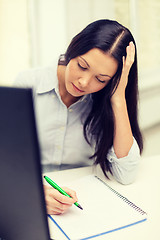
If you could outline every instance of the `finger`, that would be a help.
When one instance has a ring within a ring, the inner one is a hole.
[[[131,67],[132,63],[133,64],[135,57],[135,47],[133,43],[134,42],[130,42],[130,43],[126,48],[126,52],[127,54],[125,62],[125,66]]]
[[[67,198],[67,202],[65,202],[63,203],[67,203],[68,201],[69,199],[69,203],[73,203],[77,201],[78,201],[78,199],[75,191],[67,187],[63,187],[62,189],[72,198],[66,197],[68,198],[65,197],[64,199],[62,199],[62,201],[64,200],[65,201]],[[52,197],[57,199],[58,200],[63,196],[64,196],[55,189],[49,186],[45,185],[43,185],[44,188],[44,192],[47,192],[45,193],[49,192],[49,193]],[[71,198],[72,199],[74,200],[72,202]]]
[[[71,204],[71,206],[67,204],[68,205],[62,204],[61,204],[58,202],[56,203],[52,206],[53,205],[46,205],[48,215],[49,214],[61,214],[66,212],[69,208],[69,207],[73,206]]]
[[[75,198],[72,198],[72,195],[74,195],[73,191],[74,193],[74,191],[68,189],[68,192],[67,192],[70,196],[71,194],[71,197],[66,196],[62,194],[57,190],[52,188],[52,189],[49,190],[49,196],[61,203],[64,204],[72,205],[76,200]]]
[[[53,214],[53,212],[59,214],[66,212],[68,208],[72,206],[72,204],[65,204],[60,202],[54,198],[53,199],[52,193],[51,195],[47,195],[46,198],[46,203],[47,213],[49,214]]]
[[[68,207],[65,211],[57,208],[58,209],[47,209],[47,213],[51,215],[57,215],[64,214],[68,209]]]
[[[74,201],[70,198],[65,196],[60,193],[55,189],[49,186],[44,185],[46,186],[44,186],[45,197],[47,213],[50,214],[61,214],[67,211],[69,207],[71,207]],[[62,200],[65,198],[63,197],[67,198],[67,204],[61,202],[66,202]],[[71,202],[71,203],[69,202],[70,200]]]
[[[123,67],[125,63],[125,56],[122,57]]]
[[[76,195],[75,191],[72,190],[66,187],[62,188],[72,197],[65,196],[62,194],[57,190],[49,186],[44,186],[45,197],[46,203],[47,213],[50,214],[61,214],[67,211],[69,207],[71,207],[73,203],[74,203],[78,200]]]
[[[75,191],[69,188],[65,187],[63,187],[63,189],[74,201],[78,201],[78,199]]]
[[[127,54],[130,59],[130,60],[134,61],[135,51],[135,46],[133,42],[130,42],[128,47],[127,48]]]
[[[130,42],[129,46],[130,46],[131,60],[134,61],[135,55],[135,46],[133,42]]]

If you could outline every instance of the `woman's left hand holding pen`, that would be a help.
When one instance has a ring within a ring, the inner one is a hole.
[[[50,214],[61,214],[66,212],[72,205],[73,204],[78,201],[76,194],[76,192],[66,187],[63,187],[63,190],[71,196],[71,198],[68,197],[63,195],[57,190],[52,187],[45,185],[43,185],[44,189],[46,203],[47,213]]]

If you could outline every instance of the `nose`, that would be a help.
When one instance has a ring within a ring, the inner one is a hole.
[[[91,79],[92,78],[88,75],[86,75],[84,76],[79,78],[78,81],[79,85],[83,88],[87,87],[90,83]]]

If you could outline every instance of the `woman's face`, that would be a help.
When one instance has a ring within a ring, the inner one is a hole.
[[[70,60],[70,61],[66,67],[65,74],[65,83],[67,91],[73,96],[75,97],[79,97],[88,94],[96,92],[104,88],[117,71],[118,65],[117,61],[111,56],[108,54],[96,48],[94,48],[89,51],[83,55],[82,55]]]

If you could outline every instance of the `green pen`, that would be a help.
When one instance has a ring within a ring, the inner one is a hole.
[[[69,195],[62,189],[53,181],[48,177],[46,176],[44,176],[45,180],[54,188],[64,195],[70,197],[71,199],[71,196]],[[83,209],[79,203],[77,202],[73,203],[82,210],[83,210]]]

